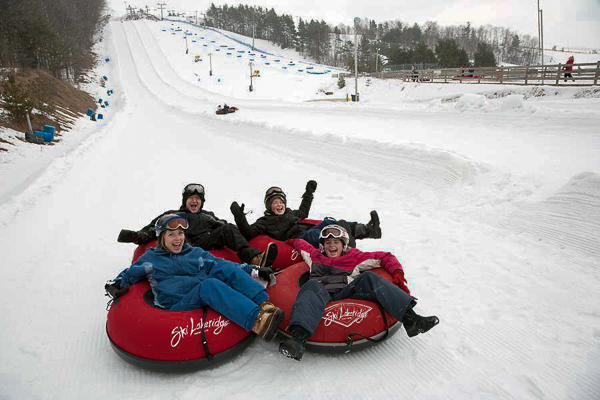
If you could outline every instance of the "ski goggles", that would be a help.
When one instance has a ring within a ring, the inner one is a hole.
[[[284,194],[283,190],[280,187],[274,186],[267,189],[266,194],[266,196],[269,196],[275,194]]]
[[[203,185],[195,183],[191,183],[187,185],[184,187],[182,194],[188,194],[193,195],[191,194],[198,193],[199,195],[203,195],[205,194],[205,190]]]
[[[331,225],[322,229],[320,233],[319,239],[326,239],[331,238],[340,239],[348,235],[347,234],[342,228],[338,226]]]
[[[164,227],[164,229],[173,230],[180,228],[184,230],[188,229],[189,225],[188,220],[184,217],[177,215],[170,214],[162,217],[159,220],[157,224],[160,227]]]

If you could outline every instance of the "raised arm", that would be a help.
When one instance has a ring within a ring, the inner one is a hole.
[[[302,197],[302,201],[299,208],[297,215],[300,219],[308,218],[310,210],[314,196],[314,192],[316,191],[317,186],[317,182],[313,180],[307,181],[305,192]]]
[[[258,235],[265,234],[267,230],[266,228],[266,224],[259,218],[254,224],[250,225],[248,224],[244,210],[245,205],[243,204],[240,206],[235,200],[231,205],[230,210],[234,216],[235,222],[243,236],[248,240],[250,240]]]

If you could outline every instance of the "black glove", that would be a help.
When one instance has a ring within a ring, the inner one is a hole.
[[[120,243],[135,243],[138,239],[138,232],[129,230],[122,229],[119,234],[117,241]]]
[[[128,291],[130,287],[129,285],[125,285],[124,287],[121,287],[121,281],[117,281],[110,283],[105,284],[105,289],[107,293],[111,298],[116,300],[117,299],[123,295]]]
[[[311,193],[311,194],[315,192],[317,187],[317,182],[313,180],[311,180],[307,182],[306,187],[306,192]]]
[[[231,211],[234,216],[239,216],[244,215],[244,210],[245,204],[242,203],[241,207],[235,200],[231,205],[230,208]]]
[[[272,273],[273,275],[274,273],[274,272],[272,268],[268,267],[260,267],[262,268],[258,268],[258,276],[264,280],[268,282],[270,281]]]

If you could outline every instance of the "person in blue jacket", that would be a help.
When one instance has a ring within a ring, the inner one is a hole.
[[[277,328],[284,318],[284,312],[269,302],[269,297],[261,284],[253,279],[257,277],[268,279],[273,270],[266,267],[261,268],[246,264],[238,264],[218,258],[198,247],[193,247],[185,242],[185,231],[190,224],[185,217],[175,214],[167,214],[158,219],[155,226],[155,231],[158,236],[158,246],[146,252],[132,265],[120,273],[113,282],[104,287],[114,300],[127,292],[130,286],[144,279],[148,280],[153,291],[155,304],[160,307],[174,311],[183,311],[208,306],[248,331],[252,331],[269,342],[276,334]]]

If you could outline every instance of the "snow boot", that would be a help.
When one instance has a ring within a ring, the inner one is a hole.
[[[370,212],[371,220],[367,224],[363,224],[357,223],[353,228],[353,236],[357,239],[365,239],[367,238],[378,239],[382,237],[379,218],[377,213],[375,210]]]
[[[265,267],[271,267],[277,256],[278,252],[277,244],[271,241],[268,245],[265,251],[255,256],[251,261],[251,265],[256,265],[262,268]]]
[[[366,224],[369,228],[369,238],[378,239],[382,238],[382,233],[380,225],[380,221],[377,212],[374,210],[370,212],[371,220]]]
[[[413,337],[421,333],[425,333],[431,329],[439,323],[438,317],[434,316],[424,317],[419,315],[415,313],[413,309],[408,309],[405,313],[403,317],[402,322],[409,337]]]
[[[269,301],[266,301],[262,303],[259,306],[261,310],[268,311],[273,309],[277,307]]]
[[[276,307],[266,307],[261,309],[255,321],[252,331],[255,333],[267,342],[272,340],[277,332],[277,329],[283,320],[285,315],[284,311]]]
[[[305,345],[307,340],[310,335],[306,330],[298,326],[294,326],[291,330],[292,334],[292,337],[285,340],[280,344],[279,348],[279,352],[283,355],[289,358],[293,359],[297,361],[301,361],[305,350]]]

